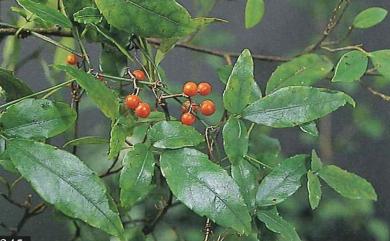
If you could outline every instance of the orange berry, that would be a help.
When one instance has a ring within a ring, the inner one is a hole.
[[[200,106],[200,111],[203,115],[208,116],[209,116],[215,113],[216,109],[214,102],[210,100],[206,100],[202,102]]]
[[[193,114],[189,113],[184,113],[183,115],[182,113],[181,120],[182,124],[186,125],[190,125],[189,126],[194,124],[196,122],[196,118]]]
[[[76,65],[77,63],[77,56],[74,54],[69,54],[67,57],[67,63],[70,65]]]
[[[198,106],[194,103],[191,104],[191,102],[187,100],[187,101],[184,102],[182,106],[182,111],[183,113],[188,112],[190,112],[190,107],[191,105],[191,110],[195,112],[196,111],[198,110]]]
[[[141,99],[136,95],[128,95],[125,100],[125,103],[127,107],[128,108],[133,110],[137,108],[141,102]]]
[[[145,72],[141,70],[134,70],[132,73],[132,74],[135,78],[137,80],[144,81],[146,78]]]
[[[203,82],[198,85],[198,89],[197,90],[200,95],[205,96],[209,95],[212,91],[212,87],[211,84],[207,83],[208,82]]]
[[[101,81],[104,81],[104,76],[100,74],[97,74],[97,79]]]
[[[183,89],[183,93],[186,95],[191,97],[197,95],[197,88],[198,88],[196,83],[192,82],[188,82],[184,84]]]
[[[150,105],[146,103],[141,103],[136,107],[135,111],[135,115],[141,118],[147,118],[149,115],[151,111]]]

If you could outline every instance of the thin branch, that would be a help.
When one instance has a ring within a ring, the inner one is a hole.
[[[155,230],[154,229],[158,223],[164,216],[167,212],[172,206],[173,196],[172,192],[169,192],[169,196],[167,201],[163,208],[161,209],[151,223],[151,224],[144,227],[143,232],[146,235],[151,233]]]
[[[377,91],[370,87],[367,87],[368,91],[374,95],[379,97],[383,99],[385,101],[390,102],[390,96]]]

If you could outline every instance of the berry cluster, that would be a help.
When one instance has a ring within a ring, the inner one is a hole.
[[[199,106],[190,99],[183,103],[182,108],[183,113],[181,117],[181,122],[186,125],[192,125],[195,123],[196,119],[193,113],[199,110],[204,116],[209,116],[215,113],[216,109],[214,102],[210,100],[203,100]],[[205,82],[200,82],[202,83],[197,84],[193,82],[188,82],[183,85],[183,94],[189,97],[193,97],[197,95],[205,96],[209,95],[212,91],[212,87],[209,83]]]
[[[151,109],[150,105],[148,103],[142,102],[141,98],[137,95],[133,94],[129,94],[125,99],[125,104],[128,109],[134,110],[135,115],[138,117],[142,118],[146,118],[150,115]],[[146,78],[145,72],[141,70],[135,70],[131,73],[137,81],[144,81]]]

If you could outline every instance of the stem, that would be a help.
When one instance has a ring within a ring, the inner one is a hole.
[[[244,158],[250,161],[252,161],[261,165],[267,168],[272,170],[273,168],[270,166],[252,157],[248,155],[244,155],[246,156]]]
[[[78,56],[82,58],[83,56],[83,55],[72,49],[50,38],[44,35],[40,34],[36,32],[31,32],[32,35],[45,41],[65,50]]]

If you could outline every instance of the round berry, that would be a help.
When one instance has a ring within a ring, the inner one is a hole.
[[[141,99],[136,95],[128,95],[125,100],[125,103],[127,107],[128,108],[133,110],[137,108],[141,102]]]
[[[76,65],[77,63],[77,56],[74,54],[69,54],[67,57],[67,63],[70,65]]]
[[[209,116],[215,113],[216,109],[214,102],[210,100],[206,100],[202,102],[200,106],[200,111],[203,115],[208,116]]]
[[[182,124],[186,125],[190,125],[189,126],[194,124],[196,120],[196,118],[193,114],[186,112],[188,113],[184,113],[181,117],[181,120]]]
[[[198,93],[203,96],[207,96],[208,95],[212,92],[212,88],[211,84],[210,84],[206,82],[203,82],[198,85]]]
[[[151,111],[150,105],[146,103],[141,103],[136,107],[135,111],[135,115],[141,118],[147,118],[149,115]]]
[[[183,89],[183,93],[186,95],[191,97],[197,95],[197,88],[198,88],[196,83],[192,82],[188,82],[184,84]]]
[[[104,81],[104,76],[100,74],[98,74],[97,77],[98,80],[103,81]]]
[[[146,78],[145,72],[141,70],[134,70],[132,73],[132,74],[135,78],[135,79],[140,81],[144,81]]]
[[[196,112],[198,110],[198,106],[194,103],[190,104],[192,103],[188,100],[184,102],[182,106],[182,113],[189,112],[191,111]],[[191,105],[191,109],[190,111],[190,107]]]

